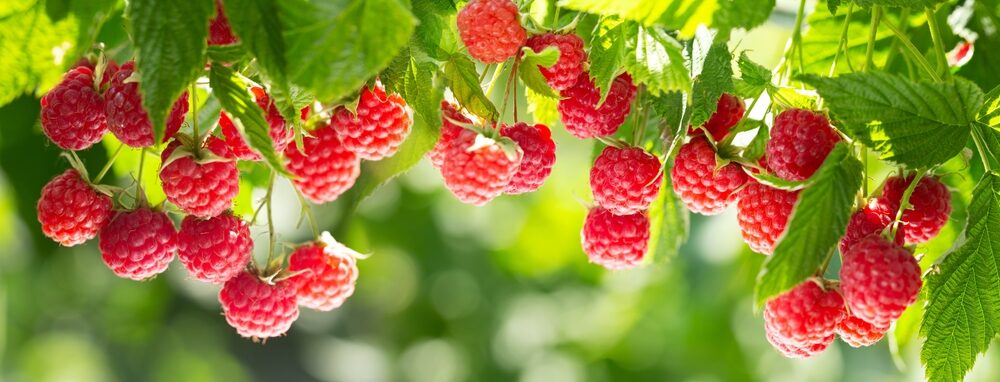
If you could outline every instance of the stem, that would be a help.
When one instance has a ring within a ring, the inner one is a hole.
[[[515,125],[518,121],[518,109],[517,86],[516,81],[513,81],[513,84],[511,85],[513,97],[513,122]],[[515,58],[514,66],[512,67],[511,76],[514,76],[520,63],[520,57]]]
[[[896,26],[888,20],[883,20],[883,24],[889,28],[903,44],[907,52],[916,63],[936,81],[940,82],[941,78],[935,70],[931,68],[930,64],[925,60],[923,56],[906,35]]]
[[[492,78],[484,94],[488,99],[494,87],[494,86],[497,81],[502,70],[506,62],[502,62],[497,65]]]
[[[479,78],[479,82],[482,83],[493,64],[488,64],[484,69]]]
[[[634,122],[633,129],[633,135],[631,144],[634,146],[638,145],[642,136],[644,135],[645,125],[645,120],[640,120],[640,118],[636,117]],[[644,87],[640,87],[636,100],[635,105],[643,105],[642,100],[644,93]]]
[[[883,68],[889,68],[896,56],[896,53],[899,47],[899,40],[893,39],[891,43],[890,48],[887,53],[886,61]],[[906,33],[909,27],[909,23],[905,21],[908,20],[909,16],[910,8],[903,8],[900,14],[900,20],[902,21],[901,28],[902,32]]]
[[[862,186],[863,190],[863,195],[866,199],[869,195],[868,178],[868,162],[869,164],[867,147],[861,144],[861,156],[863,168],[863,182]]]
[[[801,0],[800,3],[797,14],[795,28],[793,35],[793,42],[794,48],[798,50],[798,67],[799,73],[804,73],[804,62],[803,55],[804,55],[801,44],[801,30],[804,17],[806,0]]]
[[[909,209],[911,206],[909,202],[909,199],[920,181],[925,174],[925,170],[920,170],[915,175],[913,179],[904,192],[901,198],[898,211],[892,224],[891,231],[890,241],[894,241],[896,236],[899,224],[900,223],[905,210]],[[903,179],[907,179],[904,176]]]
[[[201,144],[201,139],[198,125],[197,96],[196,88],[194,84],[191,84],[189,91],[191,100],[192,110],[192,125],[193,137],[196,142],[195,149],[195,155],[198,157]]]
[[[304,197],[298,189],[293,187],[295,191],[301,206],[302,210],[305,214],[310,223],[314,238],[318,239],[320,235],[319,231],[311,206],[309,206]]]
[[[553,25],[552,30],[558,29],[559,23],[560,12],[561,8],[557,5],[556,4],[555,11],[553,21]]]
[[[266,195],[266,205],[268,221],[268,226],[269,244],[267,261],[265,263],[265,267],[269,266],[272,259],[276,240],[273,220],[272,207],[272,200],[275,172],[271,170],[268,183],[268,189]]]
[[[111,168],[113,164],[119,156],[125,146],[122,142],[119,146],[109,159],[108,161],[93,180],[92,183],[96,184],[100,182],[106,174]]]
[[[840,44],[839,44],[832,63],[830,69],[828,73],[828,77],[832,77],[835,73],[836,66],[842,51],[846,50],[850,22],[852,16],[854,4],[852,1],[849,5],[844,23],[843,24],[840,40]]]
[[[146,197],[142,184],[144,164],[146,153],[147,148],[143,147],[140,152],[139,168],[137,174],[136,187],[137,185],[136,202],[136,209],[141,203],[145,203]]]
[[[504,92],[502,105],[500,110],[498,119],[502,120],[505,113],[511,91],[511,88],[513,85],[515,77],[515,72],[517,61],[515,60],[514,66],[513,66],[506,82]]]
[[[873,59],[874,46],[877,36],[878,27],[881,20],[882,12],[881,6],[874,6],[872,12],[870,28],[863,71],[868,72],[874,66]]]
[[[829,266],[831,262],[833,257],[834,252],[831,248],[831,250],[829,250],[827,255],[820,267],[819,269],[818,276],[821,277],[826,273]]]
[[[929,9],[925,9],[925,14],[928,20],[928,25],[930,29],[932,39],[934,45],[936,58],[938,62],[938,71],[945,73],[945,78],[950,77],[950,71],[947,70],[947,59],[944,48],[940,27],[936,18],[933,10],[928,8]]]
[[[977,134],[977,129],[973,129],[971,134],[979,155],[987,172],[992,172],[992,166],[989,160],[986,155],[987,151],[978,133]]]

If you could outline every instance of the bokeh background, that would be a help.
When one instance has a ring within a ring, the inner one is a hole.
[[[539,193],[502,197],[481,208],[461,204],[445,190],[438,173],[425,161],[383,188],[349,215],[338,202],[315,209],[321,228],[332,232],[342,241],[372,256],[361,262],[356,294],[342,307],[326,314],[305,310],[288,335],[260,345],[239,337],[224,321],[216,297],[217,287],[192,281],[176,262],[167,273],[144,283],[116,278],[103,264],[95,242],[63,249],[41,235],[34,208],[42,185],[69,166],[38,127],[39,99],[23,95],[0,109],[0,380],[11,381],[498,381],[922,381],[915,340],[893,355],[887,340],[867,349],[853,349],[838,341],[826,352],[810,360],[788,360],[776,353],[764,339],[762,319],[752,306],[752,284],[763,258],[742,244],[733,210],[715,218],[691,217],[688,241],[674,257],[654,253],[645,267],[614,273],[588,263],[580,248],[579,232],[590,196],[587,181],[594,143],[573,139],[558,124],[552,126],[558,146],[555,172]],[[733,37],[733,44],[767,67],[775,67],[793,22],[797,2],[781,1],[767,25]],[[274,216],[281,241],[295,243],[310,239],[309,229],[299,223],[298,201],[287,182],[277,183]],[[98,38],[120,62],[128,58],[121,18],[120,10],[112,12]],[[967,377],[971,381],[1000,381],[1000,356],[994,347]],[[102,166],[116,143],[111,139],[81,155],[93,172]],[[124,186],[137,163],[137,153],[127,151],[116,163],[114,174]],[[245,211],[264,191],[246,186],[236,207]],[[265,243],[265,224],[254,227],[254,240]],[[258,244],[257,259],[266,258],[266,248]],[[154,179],[155,161],[145,175]]]

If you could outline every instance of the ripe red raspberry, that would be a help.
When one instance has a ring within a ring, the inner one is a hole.
[[[471,120],[463,114],[453,105],[446,101],[442,101],[442,124],[440,132],[440,137],[432,150],[427,154],[434,166],[440,169],[444,162],[448,148],[452,141],[464,130],[462,126],[455,124],[455,122],[470,124]]]
[[[371,89],[366,88],[362,89],[359,102],[355,114],[342,107],[336,110],[331,120],[331,125],[346,148],[354,152],[362,159],[376,161],[393,155],[411,131],[412,120],[405,101],[397,94],[387,95],[380,84]]]
[[[604,103],[598,107],[601,96],[600,90],[596,86],[587,73],[582,73],[574,85],[562,92],[564,98],[560,100],[557,107],[564,125],[571,134],[582,139],[612,135],[617,131],[630,111],[631,105],[636,93],[636,88],[628,74],[622,74],[612,82],[611,88]]]
[[[557,91],[563,91],[574,85],[584,70],[583,66],[587,59],[583,41],[579,36],[572,34],[545,33],[545,34],[533,36],[527,40],[526,45],[536,52],[540,52],[551,45],[559,48],[559,57],[556,63],[550,67],[539,67],[540,71],[551,87]]]
[[[174,151],[181,145],[175,140],[161,153],[162,166],[159,176],[162,182],[164,192],[168,200],[189,214],[205,219],[218,215],[231,207],[233,201],[239,190],[239,171],[226,146],[220,139],[211,136],[202,150],[213,154],[217,157],[209,159],[192,153],[169,160]]]
[[[255,340],[281,336],[288,330],[299,315],[294,285],[287,280],[270,283],[262,280],[251,272],[242,272],[225,282],[219,293],[219,298],[226,320],[241,336],[251,338]]]
[[[716,142],[723,140],[728,134],[733,127],[737,125],[742,118],[745,112],[745,105],[742,99],[732,94],[724,93],[719,99],[717,103],[717,108],[710,118],[702,127],[707,130]],[[689,135],[699,135],[703,133],[703,129],[694,129],[692,126],[689,130]]]
[[[481,206],[503,193],[513,178],[518,172],[524,153],[510,138],[503,138],[495,141],[464,129],[452,142],[448,149],[441,171],[446,186],[461,202]],[[501,145],[509,145],[511,153],[506,151]]]
[[[105,94],[105,110],[109,129],[120,141],[131,147],[137,148],[150,146],[154,145],[152,124],[142,104],[141,96],[138,90],[139,83],[132,80],[126,81],[134,74],[134,61],[129,61],[116,72]],[[168,141],[180,128],[188,111],[188,93],[184,92],[174,104],[167,118],[165,132],[162,143]]]
[[[750,182],[740,194],[737,205],[738,211],[737,216],[743,239],[754,251],[767,255],[771,254],[779,237],[783,234],[798,197],[799,191],[789,191],[775,188],[755,182]]]
[[[923,243],[937,235],[947,222],[951,211],[951,204],[950,193],[946,186],[935,177],[923,177],[915,188],[909,199],[910,208],[904,212],[900,221],[901,225],[904,229],[906,243]],[[907,187],[912,183],[914,175],[904,178],[894,176],[887,179],[881,195],[875,198],[869,203],[869,207],[881,217],[883,224],[889,225],[895,218],[899,209],[902,197]]]
[[[887,227],[887,221],[875,211],[869,208],[863,208],[852,215],[846,228],[846,231],[839,244],[840,253],[843,254],[852,246],[863,238],[873,234],[881,234]],[[896,244],[903,245],[903,230],[900,226],[897,231]]]
[[[522,149],[523,157],[517,172],[506,187],[505,194],[520,194],[535,191],[541,186],[550,174],[555,161],[555,144],[552,139],[550,130],[542,124],[529,125],[523,122],[510,126],[505,125],[501,127],[500,134],[513,140]]]
[[[301,153],[294,141],[283,151],[288,159],[287,170],[297,177],[293,181],[294,186],[307,198],[315,203],[320,204],[335,200],[353,186],[360,173],[360,160],[357,155],[346,148],[341,142],[332,128],[328,125],[324,125],[309,133],[313,136],[303,138],[304,149]]]
[[[141,207],[135,210],[117,213],[99,235],[99,246],[104,262],[117,276],[137,280],[143,280],[164,272],[173,258],[177,247],[177,235],[174,225],[166,213],[152,210],[146,207]]]
[[[263,88],[254,87],[250,89],[255,95],[256,102],[265,112],[265,116],[269,126],[269,133],[276,151],[280,152],[285,149],[294,136],[294,131],[289,127],[273,102]],[[257,161],[262,159],[259,153],[248,145],[237,127],[224,111],[220,115],[219,124],[224,140],[235,157],[242,160]],[[302,115],[307,114],[308,108],[303,108]]]
[[[807,280],[789,291],[767,302],[763,314],[767,336],[777,349],[789,357],[806,358],[824,350],[834,340],[836,327],[846,316],[844,300],[838,291],[832,288],[825,289],[812,280]]]
[[[182,221],[181,228],[178,234],[178,258],[194,278],[200,281],[212,283],[224,283],[244,269],[250,258],[253,248],[253,243],[248,225],[243,220],[228,213],[225,213],[205,220],[189,215]]]
[[[766,145],[766,154],[769,166],[777,176],[787,180],[797,181],[806,180],[818,169],[829,153],[840,139],[839,135],[834,131],[825,115],[813,111],[798,109],[790,109],[783,112],[776,117],[770,135],[770,139]]]
[[[887,327],[902,314],[906,307],[914,302],[922,284],[920,269],[917,261],[907,250],[876,235],[872,235],[863,239],[850,248],[842,257],[843,263],[840,271],[841,285],[846,301],[853,315],[876,326]]]
[[[582,246],[591,263],[597,264],[612,270],[632,268],[642,261],[647,252],[650,235],[650,221],[645,211],[627,215],[616,215],[601,207],[594,207],[588,213],[581,234]]]
[[[889,329],[889,326],[880,327],[872,324],[860,319],[849,313],[848,313],[844,320],[839,323],[836,329],[836,332],[844,342],[855,348],[873,345],[879,341]]]
[[[719,168],[716,159],[716,152],[704,137],[696,137],[680,148],[671,171],[671,177],[673,189],[691,211],[705,215],[714,215],[720,213],[737,200],[739,190],[746,184],[748,177],[739,164],[731,163]]]
[[[88,148],[101,139],[108,130],[107,121],[104,112],[104,102],[102,97],[95,88],[93,71],[85,67],[77,67],[66,73],[60,83],[42,97],[41,102],[41,123],[43,132],[59,147],[66,150],[82,150]]]
[[[208,44],[211,45],[228,45],[237,43],[239,40],[233,33],[223,10],[223,5],[221,0],[216,0],[216,16],[210,21]]]
[[[590,172],[590,182],[595,202],[602,207],[617,215],[629,215],[647,209],[660,190],[662,179],[661,164],[656,157],[639,148],[634,147],[618,148],[609,146],[605,148],[597,158]]]
[[[520,23],[517,6],[510,0],[472,0],[457,14],[457,25],[460,36],[463,42],[467,47],[471,56],[482,62],[489,64],[502,62],[514,56],[525,42],[527,38],[526,31]]]
[[[98,233],[108,222],[111,217],[113,204],[109,196],[99,193],[74,170],[70,169],[48,182],[43,188],[37,206],[38,219],[44,235],[65,246],[74,246],[85,242],[95,237]]]
[[[289,272],[305,271],[300,275],[295,277],[299,304],[308,308],[323,311],[329,311],[342,305],[345,300],[353,294],[358,274],[355,257],[355,252],[337,243],[333,245],[329,245],[319,242],[305,245],[300,247],[293,252],[289,258]]]

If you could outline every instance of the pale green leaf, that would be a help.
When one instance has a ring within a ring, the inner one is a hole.
[[[60,81],[66,64],[74,57],[67,56],[76,39],[75,33],[77,29],[75,21],[68,18],[56,23],[52,22],[46,13],[42,2],[35,2],[28,7],[0,10],[0,53],[0,68],[0,105],[5,105],[23,94],[38,94],[46,91]]]
[[[735,93],[741,97],[746,98],[756,98],[766,89],[771,85],[771,81],[772,75],[771,71],[763,66],[752,61],[744,50],[741,54],[738,60],[738,64],[741,74],[740,79],[734,83]]]
[[[861,188],[862,176],[862,164],[853,155],[849,146],[841,142],[834,148],[818,170],[810,179],[808,187],[800,192],[798,201],[789,219],[785,233],[779,240],[772,255],[763,264],[755,290],[755,302],[760,307],[768,300],[794,287],[817,272],[821,264],[834,250],[847,225],[856,195]]]
[[[177,98],[185,91],[189,84],[203,72],[205,63],[209,20],[214,13],[214,2],[209,0],[169,1],[146,0],[130,0],[125,12],[136,53],[136,69],[140,77],[139,90],[142,96],[142,102],[152,124],[155,142],[159,142],[163,137],[167,114]]]
[[[626,41],[626,46],[623,64],[636,84],[643,84],[651,94],[657,95],[663,92],[676,91],[690,91],[691,83],[687,68],[684,64],[681,44],[659,27],[646,27],[634,24],[623,24],[629,30],[624,36],[636,36]]]
[[[549,86],[539,67],[550,67],[555,64],[559,57],[560,53],[557,47],[550,46],[540,52],[536,52],[530,48],[526,47],[522,48],[522,61],[518,67],[518,73],[521,80],[525,86],[533,91],[546,96],[554,98],[559,98],[559,94]]]
[[[498,111],[491,101],[484,94],[479,82],[479,77],[475,65],[467,56],[460,54],[455,54],[444,64],[444,75],[448,82],[448,86],[460,104],[472,113],[488,121],[495,121],[498,117]]]
[[[559,121],[558,104],[558,99],[552,98],[536,93],[530,89],[526,89],[525,96],[527,103],[527,108],[536,123],[540,123],[551,127]]]

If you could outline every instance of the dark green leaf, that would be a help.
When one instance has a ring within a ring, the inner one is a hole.
[[[824,97],[833,117],[842,124],[844,132],[880,152],[881,158],[916,168],[923,168],[943,163],[960,152],[964,148],[970,133],[970,125],[983,103],[983,94],[974,83],[956,77],[953,81],[939,83],[915,82],[906,78],[879,72],[847,74],[834,78],[803,75],[802,80],[816,87],[820,95]]]
[[[224,111],[231,115],[243,134],[250,147],[257,151],[273,169],[284,175],[291,175],[284,168],[283,161],[275,149],[269,133],[270,127],[264,117],[263,111],[256,103],[249,92],[247,86],[238,75],[229,68],[219,63],[213,63],[209,79],[213,94],[220,102]]]
[[[826,257],[832,254],[839,239],[844,234],[856,195],[861,188],[862,176],[862,164],[852,155],[849,145],[842,143],[836,146],[819,169],[809,180],[810,185],[800,192],[798,201],[788,222],[786,231],[779,240],[773,254],[768,257],[761,270],[755,290],[755,302],[761,307],[767,300],[792,288],[816,273]]]
[[[715,42],[708,51],[701,71],[694,80],[692,95],[692,110],[691,125],[698,126],[704,124],[716,110],[718,101],[723,93],[733,92],[734,87],[732,79],[732,57],[725,42]]]
[[[289,78],[292,83],[308,89],[320,99],[326,101],[335,101],[355,92],[371,78],[385,67],[409,40],[416,23],[410,11],[397,0],[327,0],[312,2],[301,0],[284,0],[278,2],[279,16],[283,26]]]
[[[714,14],[712,22],[713,27],[726,31],[737,28],[751,29],[762,24],[767,20],[775,6],[775,0],[718,0],[719,4],[719,8]]]
[[[283,30],[279,15],[279,0],[226,0],[225,4],[227,12],[226,16],[233,31],[239,38],[242,44],[256,59],[259,66],[272,82],[272,87],[287,89],[287,76],[288,65],[285,57],[286,53],[286,46],[282,34]]]
[[[171,1],[144,0],[131,0],[126,7],[126,14],[136,51],[136,69],[140,76],[142,103],[148,114],[153,127],[155,141],[159,143],[164,133],[166,116],[175,101],[186,89],[189,84],[204,70],[209,20],[214,13],[214,2],[209,0]]]
[[[246,52],[241,43],[221,46],[209,46],[207,50],[207,55],[210,60],[218,62],[228,63],[240,61],[246,56]]]
[[[589,75],[594,80],[595,84],[601,91],[601,101],[605,100],[615,78],[620,74],[625,60],[625,40],[634,36],[625,36],[625,27],[620,23],[614,23],[606,19],[599,24],[597,33],[593,35],[590,45],[589,57],[590,61]]]
[[[537,93],[553,98],[559,98],[559,94],[549,86],[546,80],[539,69],[540,66],[548,68],[555,64],[559,57],[560,53],[558,48],[550,46],[546,48],[541,52],[536,52],[529,47],[522,48],[522,61],[518,67],[518,74],[525,86]]]
[[[958,381],[963,379],[981,353],[985,352],[1000,327],[1000,254],[994,251],[1000,246],[1000,193],[1000,175],[989,173],[979,182],[971,202],[965,242],[941,261],[927,277],[925,288],[928,292],[928,300],[920,332],[926,339],[921,350],[921,361],[926,367],[928,381]]]
[[[465,55],[455,54],[445,63],[444,72],[449,86],[458,102],[470,112],[488,121],[495,121],[498,117],[498,110],[484,94],[479,82],[479,77],[474,63]]]
[[[431,57],[437,60],[443,61],[460,50],[461,44],[457,35],[455,25],[455,4],[450,0],[412,0],[412,9],[419,21],[413,36],[417,46]]]
[[[740,79],[735,82],[734,86],[736,94],[744,98],[756,98],[766,89],[771,85],[772,74],[770,70],[752,61],[745,51],[742,52],[738,61],[738,65],[741,73]]]
[[[649,247],[653,258],[658,260],[675,257],[681,247],[687,239],[690,223],[688,210],[674,193],[669,176],[664,176],[661,192],[653,202],[649,211],[651,224]]]
[[[769,140],[769,131],[767,127],[763,122],[757,121],[760,125],[755,136],[748,144],[742,153],[742,157],[749,162],[757,162],[764,155],[767,141]],[[745,121],[755,121],[750,119],[744,119],[741,124]]]

